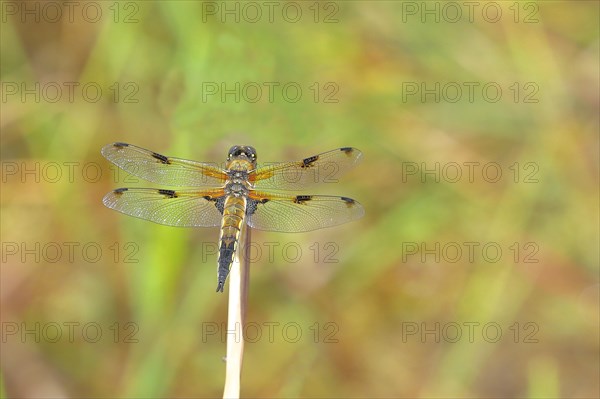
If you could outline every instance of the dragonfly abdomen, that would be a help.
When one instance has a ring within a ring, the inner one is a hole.
[[[225,282],[235,255],[242,225],[244,222],[246,207],[246,197],[227,196],[225,200],[219,244],[219,251],[217,275],[218,281],[217,292],[223,292]]]

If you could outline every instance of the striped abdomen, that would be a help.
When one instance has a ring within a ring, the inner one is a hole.
[[[247,201],[245,197],[227,196],[225,200],[221,228],[219,243],[219,251],[217,275],[218,281],[217,292],[222,291],[232,263],[234,258],[240,234],[241,228],[244,222]]]

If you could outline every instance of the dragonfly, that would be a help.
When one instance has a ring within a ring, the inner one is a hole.
[[[103,203],[106,207],[128,215],[168,226],[187,227],[220,227],[217,267],[217,292],[222,292],[233,261],[244,223],[252,229],[282,232],[305,232],[338,225],[361,218],[364,214],[364,207],[354,199],[342,196],[296,194],[311,184],[337,182],[337,178],[359,163],[363,154],[356,148],[344,147],[308,157],[298,161],[269,163],[257,168],[257,152],[252,146],[236,145],[230,148],[226,162],[221,166],[216,163],[207,163],[166,156],[128,143],[116,142],[102,147],[101,153],[108,160],[128,173],[141,179],[161,185],[183,187],[176,190],[160,188],[118,188],[104,195]]]

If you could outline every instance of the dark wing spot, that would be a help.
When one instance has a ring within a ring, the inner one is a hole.
[[[342,151],[347,155],[350,156],[354,150],[352,147],[343,147],[339,149]]]
[[[248,216],[253,215],[257,208],[257,205],[259,201],[251,199],[248,199],[246,209],[246,215]]]
[[[215,205],[216,207],[222,215],[224,212],[224,206],[226,197],[224,196],[211,200],[215,201]]]
[[[169,198],[174,198],[178,197],[176,192],[172,190],[164,189],[159,189],[158,192],[163,195]]]
[[[340,197],[346,204],[349,208],[353,206],[354,206],[355,202],[353,199],[346,197]]]
[[[255,213],[258,207],[258,205],[267,203],[270,199],[265,198],[258,200],[251,199],[249,198],[247,202],[246,213],[247,217]]]
[[[119,149],[124,148],[129,146],[129,144],[121,142],[116,142],[112,145],[115,147]]]
[[[302,162],[302,163],[301,167],[304,168],[310,167],[315,162],[319,159],[319,156],[311,156],[313,157],[305,158]]]
[[[124,192],[128,190],[128,188],[118,188],[113,191],[113,193],[117,195],[121,195]]]
[[[225,197],[223,196],[215,198],[211,196],[207,195],[202,197],[206,200],[214,202],[215,207],[218,209],[221,214],[223,214],[224,210]]]
[[[170,164],[169,158],[165,156],[154,152],[152,153],[152,157],[153,157],[161,162],[161,163],[166,164]]]
[[[294,200],[295,203],[299,204],[303,204],[306,202],[311,200],[312,198],[312,196],[308,195],[298,195]]]

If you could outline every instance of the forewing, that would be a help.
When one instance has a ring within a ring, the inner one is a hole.
[[[176,186],[201,187],[215,186],[219,187],[224,185],[227,175],[222,169],[215,165],[166,156],[129,144],[116,142],[103,147],[101,152],[104,157],[125,171],[142,179],[163,185]]]
[[[280,163],[265,166],[259,168],[249,176],[250,181],[256,189],[270,189],[293,190],[301,189],[312,184],[325,183],[336,183],[341,176],[361,161],[362,154],[358,149],[350,147],[344,147],[306,158],[300,161]]]
[[[355,220],[364,215],[364,209],[361,204],[351,198],[335,196],[311,195],[287,195],[276,193],[250,191],[247,213],[247,223],[250,227],[260,230],[264,230],[284,232],[304,232],[334,226]]]
[[[165,225],[183,227],[212,227],[220,225],[222,213],[219,209],[222,204],[223,190],[182,190],[178,191],[146,188],[120,188],[107,193],[102,200],[107,207],[128,215]]]

